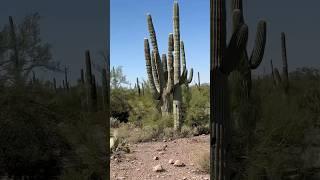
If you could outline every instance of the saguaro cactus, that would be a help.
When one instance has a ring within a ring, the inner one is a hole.
[[[162,114],[167,114],[171,112],[171,103],[173,106],[174,122],[174,128],[179,131],[182,123],[181,116],[181,103],[182,99],[181,90],[181,85],[188,83],[191,83],[193,75],[193,71],[192,67],[188,79],[188,71],[186,67],[186,62],[184,48],[184,42],[180,40],[179,7],[177,2],[175,2],[173,12],[173,21],[174,33],[169,33],[168,50],[168,57],[166,54],[162,54],[162,58],[160,58],[157,42],[156,35],[153,24],[151,15],[149,13],[147,16],[148,28],[151,42],[153,49],[150,56],[150,51],[149,42],[147,38],[144,39],[146,66],[148,76],[150,83],[151,91],[154,98],[160,102]],[[181,70],[180,53],[182,53],[182,73],[180,72]],[[170,102],[170,96],[173,95],[173,103]]]
[[[248,35],[248,28],[246,24],[240,23],[237,21],[234,22],[232,37],[228,45],[226,43],[226,17],[225,0],[211,0],[210,3],[210,105],[210,131],[211,129],[210,138],[210,160],[214,165],[210,165],[211,178],[216,180],[229,179],[229,174],[228,159],[230,148],[230,140],[231,136],[230,131],[230,116],[228,84],[228,76],[238,65],[243,52],[246,46]],[[241,14],[240,10],[234,10],[233,15],[234,19],[241,19]]]
[[[91,112],[93,112],[97,110],[97,101],[95,100],[96,96],[96,88],[94,83],[93,82],[94,78],[93,77],[91,66],[91,64],[90,53],[88,49],[85,53],[86,59],[85,58],[86,64],[86,86],[87,100],[88,110]]]
[[[285,92],[287,93],[289,87],[289,83],[288,70],[287,53],[286,48],[286,39],[285,34],[283,31],[281,34],[282,49],[282,53],[283,69],[283,83]]]
[[[64,71],[65,75],[65,84],[66,90],[69,90],[69,85],[67,73],[67,68],[66,66]]]
[[[141,91],[139,83],[139,79],[137,77],[136,79],[137,83],[137,87],[138,95],[140,96],[141,95]]]
[[[248,53],[246,49],[243,50],[243,52],[239,66],[237,67],[237,71],[239,71],[243,82],[243,86],[242,88],[243,92],[247,98],[249,98],[252,84],[251,78],[251,70],[258,68],[263,58],[265,48],[266,40],[266,22],[262,20],[260,20],[257,26],[257,32],[254,46],[251,54],[249,59]],[[233,26],[235,26],[235,24],[241,24],[239,25],[245,24],[244,18],[243,15],[243,4],[242,0],[232,0],[232,10],[237,12],[241,15],[233,16]],[[237,27],[232,28],[234,29]]]
[[[144,85],[143,81],[141,85],[142,87],[142,95],[144,95]]]
[[[197,73],[198,77],[198,83],[195,84],[198,89],[200,90],[201,85],[200,80],[200,73],[199,72]]]
[[[84,72],[82,68],[80,71],[81,78],[80,81],[83,86],[85,83],[84,76]]]
[[[54,91],[57,92],[56,80],[57,79],[53,78],[53,83]]]
[[[280,86],[278,85],[282,85],[284,89],[285,93],[288,93],[289,85],[288,68],[287,54],[286,49],[286,39],[285,34],[283,31],[281,34],[281,39],[282,57],[283,68],[282,75],[282,79],[278,69],[276,68],[271,67],[274,72],[275,85]]]
[[[14,74],[14,79],[15,83],[19,83],[21,80],[21,68],[22,68],[20,63],[19,54],[17,39],[15,26],[13,20],[12,16],[9,16],[10,32],[10,43],[13,49],[13,53],[12,57],[14,62],[13,70]]]

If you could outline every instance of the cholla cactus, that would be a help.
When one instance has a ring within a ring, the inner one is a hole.
[[[158,100],[161,106],[161,110],[162,114],[167,114],[172,111],[170,103],[173,107],[174,123],[174,128],[179,131],[181,127],[182,121],[181,106],[182,100],[181,85],[191,83],[193,75],[193,69],[190,70],[189,79],[188,76],[188,71],[186,67],[186,61],[183,41],[180,41],[180,31],[179,10],[179,6],[177,2],[174,2],[173,17],[173,22],[174,32],[169,34],[168,43],[168,54],[162,54],[162,57],[160,58],[156,36],[151,15],[149,13],[147,16],[148,28],[151,42],[153,49],[150,55],[149,39],[145,38],[144,41],[144,46],[147,72],[150,83],[151,91],[153,95],[154,99]],[[171,104],[170,98],[171,95],[173,95],[173,102]],[[182,64],[182,73],[181,70],[181,62]],[[183,54],[181,59],[180,54]]]

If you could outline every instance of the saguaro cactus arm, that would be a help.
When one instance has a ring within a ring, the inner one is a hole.
[[[254,48],[251,55],[249,62],[251,69],[256,69],[260,64],[263,58],[264,53],[265,49],[266,41],[266,22],[264,21],[260,21],[258,24],[257,28],[257,32],[255,42]]]
[[[157,89],[155,83],[153,74],[153,70],[152,66],[153,62],[151,59],[150,50],[149,42],[147,38],[145,38],[144,41],[144,49],[145,53],[146,67],[148,77],[150,86],[150,89],[152,94],[155,99],[159,99],[160,97],[159,91]]]

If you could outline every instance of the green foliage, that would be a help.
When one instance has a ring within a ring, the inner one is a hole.
[[[9,18],[9,22],[4,27],[0,33],[0,44],[1,48],[0,53],[0,69],[4,78],[6,82],[21,83],[21,79],[23,84],[25,83],[30,73],[33,69],[42,68],[52,70],[58,70],[59,64],[52,60],[51,50],[51,46],[47,43],[43,42],[40,36],[40,16],[37,12],[26,16],[20,23],[15,23],[12,17]],[[9,56],[3,55],[11,51]]]
[[[121,87],[121,85],[125,84],[129,84],[129,83],[126,79],[126,77],[123,72],[122,67],[123,66],[118,66],[117,68],[113,67],[110,71],[110,78],[111,88],[116,89]]]
[[[185,124],[189,126],[195,125],[199,125],[199,126],[207,124],[209,121],[209,110],[210,106],[209,95],[209,86],[202,85],[200,92],[196,87],[190,87],[191,95],[192,93],[191,98],[189,103],[189,107],[187,111]]]
[[[320,88],[315,83],[318,79],[315,74],[311,75],[310,71],[305,69],[302,72],[300,68],[297,71],[293,72],[290,81],[290,88],[288,94],[284,95],[281,88],[273,88],[270,77],[264,77],[263,79],[254,81],[253,92],[256,94],[253,96],[260,96],[261,102],[254,102],[253,105],[260,104],[260,115],[255,117],[256,123],[254,130],[252,148],[245,159],[245,165],[235,164],[232,167],[244,167],[238,168],[239,174],[242,174],[244,179],[256,179],[260,176],[268,177],[269,179],[284,178],[289,171],[293,169],[300,169],[299,176],[303,176],[303,165],[309,162],[304,162],[301,155],[304,151],[305,145],[305,134],[309,128],[314,126],[319,113],[317,106],[319,99]],[[233,147],[233,152],[239,151],[239,147]],[[237,156],[235,152],[234,155]]]

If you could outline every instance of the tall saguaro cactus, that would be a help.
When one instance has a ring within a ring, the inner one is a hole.
[[[192,67],[188,78],[188,71],[186,67],[186,61],[185,56],[184,45],[183,41],[180,41],[179,7],[178,3],[175,1],[173,12],[173,21],[174,33],[169,33],[168,44],[168,54],[162,54],[162,57],[160,58],[156,36],[153,23],[152,18],[150,14],[147,15],[148,28],[151,42],[153,49],[150,55],[150,49],[149,42],[147,38],[144,39],[144,46],[147,72],[150,83],[151,91],[153,95],[154,99],[159,101],[161,106],[161,110],[162,114],[167,114],[172,111],[171,106],[172,103],[173,107],[174,121],[174,127],[176,130],[180,130],[182,122],[181,107],[182,96],[181,91],[181,85],[191,83],[193,75],[193,71]],[[171,95],[173,95],[173,102],[171,103],[170,98]],[[182,63],[182,73],[181,70],[181,61]],[[180,54],[182,54],[182,58],[181,60]]]
[[[84,76],[84,72],[82,68],[80,71],[80,77],[81,75],[80,80],[81,84],[84,85],[85,83]]]
[[[91,65],[90,53],[88,49],[85,53],[86,59],[86,79],[86,86],[87,100],[88,110],[91,112],[93,112],[97,110],[96,92],[96,89],[92,72]]]
[[[229,102],[228,81],[228,77],[231,72],[234,71],[240,62],[240,59],[245,48],[248,36],[248,28],[246,24],[234,22],[232,38],[227,46],[226,41],[226,15],[225,0],[211,0],[210,3],[210,105],[210,152],[210,160],[214,164],[210,166],[211,178],[216,180],[229,179],[229,157],[231,132],[230,131],[230,111]],[[241,18],[241,14],[239,10],[233,10],[233,16],[236,20]]]
[[[289,85],[288,65],[287,57],[286,44],[286,37],[284,32],[282,32],[281,35],[281,39],[282,57],[282,62],[283,66],[282,77],[281,76],[278,69],[276,68],[271,67],[274,72],[275,85],[279,85],[283,87],[285,93],[288,93]]]
[[[66,66],[64,71],[65,75],[65,85],[67,92],[69,89],[69,85],[67,73],[67,68]]]
[[[53,87],[55,92],[57,92],[56,80],[57,79],[53,78]]]
[[[286,37],[284,32],[282,32],[281,35],[282,54],[283,70],[283,83],[285,92],[287,93],[289,87],[289,83],[288,70],[287,53],[286,48]]]
[[[136,79],[137,83],[137,87],[138,95],[140,96],[141,95],[141,91],[139,83],[139,79],[137,77]]]

